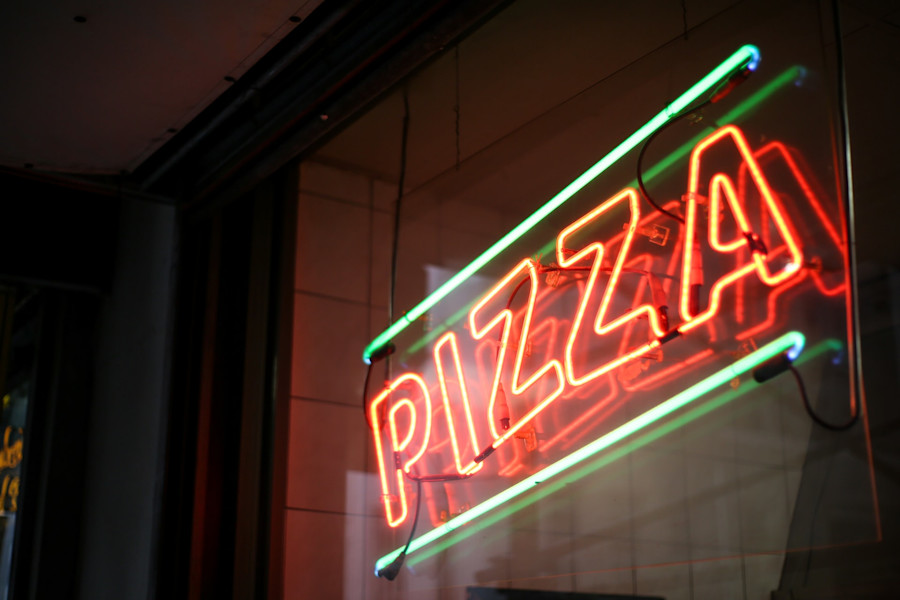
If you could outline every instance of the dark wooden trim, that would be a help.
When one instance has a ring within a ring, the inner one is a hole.
[[[196,473],[196,454],[198,443],[199,398],[203,371],[203,347],[209,342],[210,316],[205,311],[216,283],[217,266],[210,261],[218,244],[214,223],[210,220],[201,222],[181,222],[179,251],[175,322],[171,361],[171,390],[167,407],[167,435],[164,465],[165,476],[161,501],[161,528],[157,550],[155,581],[155,598],[186,598],[190,574],[194,484]]]
[[[291,398],[291,372],[293,343],[294,300],[296,249],[296,239],[299,187],[299,165],[291,165],[279,172],[280,194],[278,207],[281,244],[276,254],[279,260],[274,298],[277,303],[274,334],[271,339],[276,343],[275,360],[276,370],[271,408],[268,422],[272,425],[270,443],[269,501],[268,522],[269,528],[268,551],[266,557],[268,571],[267,578],[268,589],[266,596],[272,600],[283,599],[284,565],[284,537],[289,425]]]
[[[190,308],[200,311],[197,320],[202,322],[202,342],[197,350],[199,354],[197,362],[199,369],[197,384],[196,440],[194,452],[190,455],[194,458],[192,506],[192,518],[188,521],[191,525],[188,539],[190,548],[190,562],[188,598],[199,598],[203,587],[204,559],[207,522],[207,501],[211,437],[215,351],[217,340],[218,294],[219,285],[222,226],[221,217],[215,217],[211,222],[207,264],[194,264],[194,269],[206,268],[207,276],[203,305]],[[185,398],[189,403],[194,398]]]
[[[260,521],[262,471],[267,392],[272,387],[267,384],[271,356],[268,349],[273,242],[273,181],[267,181],[256,189],[253,198],[246,321],[243,390],[240,427],[236,511],[236,525],[234,551],[233,598],[250,598],[256,596],[257,579],[265,574],[259,572],[260,535],[265,526]]]

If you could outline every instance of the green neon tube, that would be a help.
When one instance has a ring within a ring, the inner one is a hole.
[[[712,390],[728,382],[774,356],[785,351],[796,358],[805,346],[805,337],[799,332],[793,331],[787,333],[654,407],[574,452],[448,521],[412,541],[406,554],[410,554],[433,542],[524,493],[541,483],[575,466],[614,444],[626,438],[697,399]],[[375,573],[393,561],[401,553],[402,547],[376,560]]]
[[[363,362],[370,364],[373,353],[387,344],[398,334],[489,262],[535,226],[621,158],[699,98],[712,90],[724,79],[741,69],[756,70],[760,57],[759,49],[752,45],[744,45],[728,58],[626,139],[522,222],[502,237],[478,257],[440,286],[369,343],[363,353]]]

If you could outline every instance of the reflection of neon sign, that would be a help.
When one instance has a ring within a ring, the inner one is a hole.
[[[778,141],[753,150],[740,129],[728,124],[696,142],[691,151],[685,195],[664,205],[669,212],[682,208],[684,220],[680,225],[654,210],[643,214],[640,194],[630,187],[620,191],[562,229],[555,240],[554,266],[523,258],[467,310],[466,332],[442,332],[434,344],[429,373],[404,373],[392,381],[369,403],[368,414],[373,431],[385,514],[391,528],[407,522],[410,512],[408,481],[475,477],[487,464],[496,463],[496,476],[521,479],[458,515],[436,519],[437,509],[429,504],[435,528],[409,544],[411,553],[613,445],[782,352],[794,360],[803,348],[804,336],[794,330],[757,349],[754,336],[787,331],[778,317],[780,304],[811,280],[822,297],[835,296],[846,290],[846,282],[823,272],[808,249],[828,245],[843,253],[843,240],[792,152]],[[662,389],[688,372],[702,372],[692,385],[623,424],[603,427],[606,432],[592,440],[584,435],[618,410],[631,392]],[[729,366],[713,365],[717,354],[710,346],[670,352],[670,342],[703,331],[709,343],[729,339],[743,344]],[[537,446],[536,429],[546,432],[540,448],[572,453],[548,465],[529,462],[519,438],[530,453]],[[604,170],[605,166],[565,188],[571,192],[542,215],[559,206]],[[388,329],[365,350],[367,359],[400,330]],[[805,209],[783,203],[785,185],[804,203]],[[776,191],[769,176],[777,169],[784,175]],[[400,550],[378,560],[377,570],[394,560]],[[512,230],[488,261],[512,243]],[[750,68],[745,59],[734,63],[721,79],[738,68]],[[751,302],[744,297],[764,292],[766,303]],[[816,220],[814,235],[803,218]],[[450,292],[443,290],[422,312]]]

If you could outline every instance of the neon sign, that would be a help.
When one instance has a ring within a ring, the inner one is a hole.
[[[637,190],[626,188],[562,230],[557,237],[556,256],[560,272],[587,272],[561,357],[551,357],[529,372],[524,367],[528,344],[521,342],[532,337],[538,292],[542,285],[539,275],[542,267],[530,258],[523,259],[482,296],[469,313],[468,328],[473,340],[497,339],[486,412],[491,445],[480,448],[470,401],[470,385],[461,360],[457,334],[449,331],[436,342],[433,355],[443,413],[453,451],[455,471],[460,475],[474,475],[488,455],[517,435],[568,388],[578,388],[653,351],[721,315],[721,298],[728,287],[754,275],[757,284],[775,288],[803,276],[804,257],[794,226],[767,181],[741,131],[735,126],[724,126],[700,142],[691,155],[684,230],[681,236],[681,284],[678,296],[680,323],[670,330],[666,294],[660,282],[639,285],[637,289],[658,288],[641,300],[639,292],[625,312],[612,314],[613,300],[622,296],[619,285],[626,274],[639,275],[645,282],[659,278],[651,271],[630,267],[635,236],[647,218],[642,216]],[[432,430],[433,399],[430,385],[417,373],[404,373],[382,390],[369,405],[387,521],[393,528],[403,523],[409,511],[404,482],[428,449]],[[752,226],[747,203],[738,198],[734,181],[721,171],[707,177],[708,200],[700,194],[704,154],[722,146],[733,146],[750,175],[763,203],[757,211],[762,222]],[[701,309],[700,288],[704,287],[704,269],[699,266],[703,237],[711,253],[733,259],[733,264],[708,287],[708,296]],[[626,214],[623,234],[606,241],[591,237],[592,225],[616,211]],[[609,345],[609,341],[630,333],[639,322],[647,322],[644,343]],[[586,352],[582,337],[597,336],[601,345],[615,347],[615,354]],[[514,313],[505,299],[525,288],[525,306]],[[699,231],[698,203],[704,199],[713,218],[706,218],[705,232]],[[508,390],[502,385],[501,375],[511,362]],[[521,409],[521,414],[511,419],[510,405]],[[732,221],[731,236],[725,236],[726,221]],[[464,427],[455,426],[461,412]],[[772,230],[778,235],[756,234]],[[512,339],[514,325],[518,343]],[[585,360],[585,354],[599,358]],[[518,400],[527,395],[528,402]]]
[[[408,552],[422,548],[543,482],[566,471],[726,383],[735,382],[758,365],[782,353],[795,360],[807,342],[802,332],[786,330],[779,316],[784,300],[807,283],[821,298],[837,297],[847,289],[843,271],[836,277],[822,269],[820,256],[809,251],[810,215],[817,221],[817,250],[824,242],[841,254],[845,243],[815,187],[790,149],[779,141],[753,148],[742,129],[726,124],[693,144],[687,161],[688,175],[681,198],[664,203],[665,214],[648,206],[637,190],[629,186],[604,199],[557,233],[550,264],[523,257],[482,294],[467,311],[464,331],[445,331],[435,340],[427,370],[403,373],[388,383],[368,404],[386,521],[393,529],[411,521],[410,482],[477,478],[518,479],[455,516],[429,506],[435,528],[411,542]],[[396,333],[567,200],[679,111],[666,110],[597,164],[443,286],[368,346],[364,357],[369,362]],[[760,55],[747,45],[716,70],[718,79],[705,82],[681,108],[738,72],[754,68]],[[639,392],[665,390],[665,399],[625,422],[613,421],[624,400]],[[532,457],[550,450],[570,453],[547,464]],[[666,388],[690,373],[694,383],[673,394]],[[399,549],[377,561],[376,572],[400,555]],[[799,190],[786,205],[785,185]],[[780,170],[779,189],[772,185],[771,171]],[[737,342],[739,347],[724,351],[727,342]],[[771,340],[756,347],[757,336]]]

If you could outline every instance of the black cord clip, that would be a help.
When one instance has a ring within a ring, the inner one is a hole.
[[[376,571],[376,577],[383,578],[392,581],[397,577],[403,565],[406,556],[406,552],[404,549],[390,564]]]
[[[486,448],[472,460],[476,463],[484,462],[483,461],[494,452],[495,448],[491,445]]]
[[[764,256],[768,256],[768,250],[765,244],[758,234],[754,232],[744,232],[744,236],[752,253],[753,252],[757,252]]]
[[[681,336],[681,332],[678,328],[674,328],[666,333],[662,337],[658,338],[659,343],[662,345]]]
[[[371,364],[379,361],[394,353],[396,349],[395,344],[389,342],[382,346],[381,346],[372,352],[369,358],[369,363]]]
[[[758,383],[762,383],[772,378],[789,369],[792,365],[792,361],[787,352],[783,352],[761,363],[754,369],[752,373],[754,380]]]

